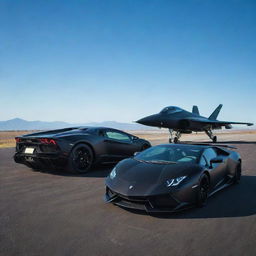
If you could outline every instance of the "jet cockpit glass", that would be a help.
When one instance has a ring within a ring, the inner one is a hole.
[[[177,107],[171,106],[170,107],[166,107],[159,113],[164,114],[169,114],[176,113],[181,111],[183,110]]]

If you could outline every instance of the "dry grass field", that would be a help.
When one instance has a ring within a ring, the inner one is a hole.
[[[218,142],[239,141],[256,141],[256,130],[218,130],[213,132],[216,134],[218,138]],[[169,137],[169,133],[167,129],[163,130],[149,131],[133,131],[132,133],[135,135],[148,140],[154,145],[161,143],[168,143]],[[204,142],[209,142],[210,140],[208,136],[203,132],[199,132],[201,133],[183,134],[182,133],[181,141]]]
[[[15,137],[18,136],[34,132],[32,131],[0,131],[0,148],[13,147],[15,147]]]
[[[218,137],[219,142],[231,141],[235,140],[236,141],[256,141],[256,130],[236,130],[228,131],[223,130],[215,132]],[[166,128],[165,130],[145,131],[126,131],[135,135],[145,139],[149,140],[153,145],[161,143],[168,142],[169,134],[168,130]],[[15,147],[15,137],[21,135],[31,133],[36,131],[0,131],[0,148]],[[181,140],[182,141],[195,141],[202,142],[209,141],[209,139],[204,133],[183,134]]]

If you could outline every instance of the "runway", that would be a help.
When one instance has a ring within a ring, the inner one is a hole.
[[[240,184],[232,186],[216,194],[210,198],[206,207],[200,209],[196,208],[176,214],[170,214],[151,216],[147,214],[125,210],[113,205],[104,203],[103,199],[104,191],[104,179],[112,167],[107,166],[96,169],[87,175],[74,176],[70,174],[51,171],[47,172],[40,172],[34,171],[25,166],[16,163],[11,159],[15,148],[0,149],[0,255],[6,256],[13,255],[62,255],[123,255],[167,255],[214,256],[219,255],[232,256],[241,255],[256,256],[256,141],[238,141],[234,143],[228,142],[237,147],[243,162],[243,176]]]

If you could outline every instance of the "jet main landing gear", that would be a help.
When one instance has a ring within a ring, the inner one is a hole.
[[[212,130],[208,129],[209,130],[205,130],[205,132],[208,136],[213,142],[214,143],[218,142],[217,141],[217,136],[214,136],[212,132]]]
[[[169,139],[169,143],[178,143],[181,136],[181,132],[178,131],[174,132],[173,129],[169,129],[170,135]]]

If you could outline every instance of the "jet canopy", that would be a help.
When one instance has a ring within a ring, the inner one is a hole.
[[[182,111],[182,109],[178,107],[174,106],[168,106],[170,107],[165,107],[164,109],[160,111],[160,114],[170,114],[180,112]]]

